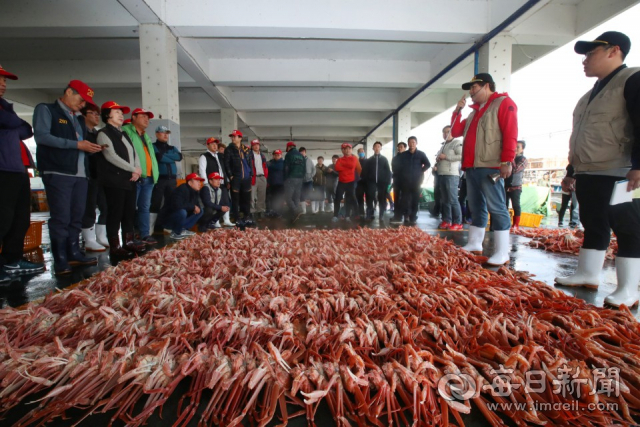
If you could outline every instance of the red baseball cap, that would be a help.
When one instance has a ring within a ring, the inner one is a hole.
[[[296,147],[296,144],[294,142],[290,141],[289,141],[286,145],[287,148],[292,147]]]
[[[104,103],[103,103],[101,107],[101,109],[121,109],[123,114],[127,114],[130,112],[130,108],[126,106],[122,106],[117,103],[118,102],[112,101],[108,101]]]
[[[0,76],[3,76],[11,80],[18,80],[18,77],[15,75],[6,71],[0,64]]]
[[[341,146],[341,148],[352,148],[352,145],[348,143],[343,143]]]
[[[281,156],[282,152],[282,151],[278,149],[279,150],[276,150],[272,153],[275,154],[280,154]]]
[[[131,123],[131,119],[126,119],[123,121],[123,125],[129,124]]]
[[[145,114],[150,118],[148,119],[152,119],[154,118],[154,114],[150,111],[146,110],[142,108],[135,108],[132,113],[132,117],[138,114]]]
[[[194,179],[197,180],[201,181],[205,181],[206,180],[200,177],[195,173],[191,173],[185,177],[185,181],[187,181],[187,182]]]
[[[220,142],[217,138],[213,137],[211,137],[207,139],[206,142],[207,145],[212,143],[216,143],[216,144]]]
[[[251,145],[253,146],[254,145],[260,145],[260,141],[257,139],[255,139],[251,141]]]
[[[217,172],[212,172],[212,173],[208,175],[208,179],[222,179],[222,176]]]
[[[85,83],[79,80],[71,80],[67,86],[73,89],[80,94],[83,99],[87,102],[93,105],[97,105],[93,101],[94,92],[92,88],[91,88]]]
[[[232,130],[234,131],[230,134],[229,135],[230,137],[235,136],[243,137],[242,131],[241,133],[239,130]]]

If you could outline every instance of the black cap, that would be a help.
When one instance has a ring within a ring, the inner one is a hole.
[[[463,84],[462,87],[463,90],[469,90],[474,83],[494,83],[494,81],[491,75],[487,73],[479,73],[472,78],[471,81]]]
[[[609,45],[614,46],[618,46],[625,57],[629,53],[631,45],[629,37],[622,33],[614,31],[609,31],[602,34],[593,41],[577,41],[574,47],[575,52],[579,54],[585,54],[600,46],[605,46]]]

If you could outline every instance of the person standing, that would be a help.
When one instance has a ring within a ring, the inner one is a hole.
[[[289,141],[286,146],[286,154],[284,162],[285,195],[285,199],[289,209],[291,223],[295,223],[302,213],[300,204],[302,185],[306,170],[306,161],[302,154],[297,150],[294,142]]]
[[[315,174],[313,178],[313,182],[312,203],[311,207],[313,215],[319,212],[324,212],[326,177],[326,172],[327,168],[324,164],[324,157],[318,156],[316,165],[315,166]]]
[[[225,213],[230,210],[229,204],[228,193],[225,187],[221,186],[222,177],[219,173],[213,172],[208,177],[207,183],[199,190],[200,198],[204,207],[203,214],[199,221],[198,229],[203,232],[212,229],[221,228],[220,221]]]
[[[266,208],[266,197],[268,173],[267,162],[265,157],[260,151],[260,142],[257,138],[251,141],[251,149],[252,151],[250,157],[252,173],[251,204],[251,212],[258,218],[264,215]]]
[[[33,133],[31,126],[16,114],[12,105],[3,98],[5,93],[7,80],[18,80],[17,76],[7,71],[0,66],[0,181],[4,189],[0,192],[0,242],[2,249],[0,256],[0,285],[6,285],[14,280],[11,276],[38,273],[44,270],[44,265],[40,263],[31,263],[23,258],[24,239],[30,225],[30,198],[31,192],[28,168],[34,168],[33,160],[23,141],[31,137]]]
[[[339,175],[334,206],[334,215],[331,221],[336,222],[341,218],[339,214],[340,210],[340,205],[344,197],[345,201],[344,210],[345,214],[342,218],[350,221],[350,215],[357,215],[358,210],[355,191],[356,185],[356,173],[358,177],[362,171],[359,160],[352,152],[352,146],[348,143],[343,143],[341,147],[343,157],[339,158],[334,166],[335,170]]]
[[[473,102],[472,111],[466,120],[461,120],[460,114],[466,103],[464,96],[458,103],[452,117],[453,125],[451,134],[455,137],[464,136],[463,143],[462,169],[466,172],[467,193],[473,221],[469,229],[468,242],[464,249],[471,252],[481,253],[489,212],[494,227],[495,249],[487,264],[495,266],[503,265],[509,262],[509,231],[511,223],[505,199],[504,181],[512,172],[512,165],[515,155],[518,130],[517,117],[517,106],[507,93],[498,93],[492,76],[486,73],[481,73],[474,76],[471,81],[462,85],[462,90],[468,90]]]
[[[149,230],[150,234],[154,234],[155,225],[163,204],[177,185],[177,168],[176,163],[182,161],[183,157],[180,151],[175,147],[169,144],[169,139],[171,132],[166,126],[159,126],[155,129],[156,141],[153,145],[154,153],[158,167],[158,180],[152,191],[150,211]]]
[[[386,209],[388,189],[391,182],[391,171],[389,163],[385,156],[381,156],[382,142],[376,141],[373,146],[374,155],[367,159],[363,171],[363,178],[367,185],[367,190],[366,195],[367,203],[366,220],[374,220],[374,202],[377,192],[377,197],[379,209],[379,219],[382,223]]]
[[[521,210],[520,199],[521,199],[524,171],[528,165],[528,161],[523,154],[523,152],[526,147],[526,142],[522,140],[517,142],[516,156],[512,164],[512,174],[505,180],[506,200],[506,205],[508,210],[510,199],[514,212],[512,231],[518,231],[521,214]]]
[[[578,215],[579,217],[579,207],[575,192],[576,191],[571,190],[565,191],[563,188],[562,192],[561,205],[558,211],[558,228],[564,228],[563,221],[566,210],[569,208],[570,212],[570,218],[569,227],[573,229],[577,227],[579,222]]]
[[[122,106],[113,101],[108,101],[101,106],[101,117],[106,126],[98,132],[97,139],[98,144],[103,147],[102,157],[98,159],[97,166],[98,181],[104,192],[109,213],[107,217],[106,232],[109,241],[110,255],[115,256],[130,256],[134,252],[144,252],[145,244],[134,239],[134,230],[136,187],[136,182],[140,177],[141,171],[140,162],[129,136],[122,132],[122,124],[124,120],[124,115],[130,112],[129,107]],[[118,233],[122,230],[122,246]]]
[[[326,197],[325,202],[326,206],[325,210],[328,212],[333,212],[336,191],[338,180],[338,174],[335,170],[335,165],[340,156],[334,154],[332,157],[332,164],[328,165],[325,171],[326,179],[326,185],[325,189]]]
[[[72,80],[65,89],[61,98],[50,104],[42,103],[35,107],[33,119],[35,141],[37,145],[36,155],[38,168],[41,173],[50,209],[50,218],[48,222],[55,275],[71,274],[71,266],[97,264],[97,257],[88,257],[80,250],[79,239],[82,228],[82,219],[85,212],[88,183],[88,154],[100,152],[102,147],[86,139],[86,128],[83,121],[77,116],[86,103],[93,104],[94,91],[85,83],[79,80]]]
[[[154,118],[154,114],[150,111],[141,108],[137,108],[132,112],[131,119],[131,123],[123,127],[123,131],[127,134],[132,142],[140,162],[142,174],[140,178],[137,182],[136,201],[136,226],[139,232],[142,242],[147,245],[153,245],[158,242],[150,235],[154,231],[150,229],[150,215],[151,199],[154,186],[158,180],[159,172],[158,165],[151,140],[146,131],[149,125],[149,120]]]
[[[305,147],[300,147],[299,152],[305,159],[305,173],[302,186],[301,193],[300,205],[302,214],[307,214],[307,206],[310,206],[310,202],[311,194],[313,187],[313,178],[315,174],[315,168],[311,159],[307,156],[307,152]]]
[[[445,140],[441,149],[438,154],[438,176],[440,191],[441,203],[442,221],[438,228],[458,231],[463,230],[460,204],[458,198],[458,193],[460,177],[460,162],[462,158],[462,141],[451,136],[451,126],[445,126],[442,132]]]
[[[396,154],[392,160],[392,171],[394,203],[394,215],[389,223],[400,224],[403,222],[402,216],[407,214],[404,211],[404,205],[402,201],[402,189],[400,185],[401,159],[400,154],[406,151],[407,146],[406,143],[401,141],[397,144],[396,149],[397,149]]]
[[[355,184],[356,212],[354,215],[356,220],[365,219],[365,195],[367,191],[367,183],[365,177],[363,177],[361,171],[363,171],[365,167],[366,159],[364,148],[360,147],[357,151],[357,156],[359,163],[360,168],[360,172],[357,172],[355,179],[356,184]]]
[[[269,171],[267,179],[268,186],[267,189],[267,200],[269,212],[271,216],[277,217],[282,214],[284,201],[284,161],[282,158],[282,150],[275,150],[273,153],[273,159],[268,162],[267,166]]]
[[[86,200],[85,212],[82,221],[82,234],[85,245],[85,249],[89,251],[100,252],[105,251],[108,246],[108,241],[106,241],[106,202],[104,197],[104,193],[97,180],[97,165],[100,153],[89,155],[89,165],[88,188]],[[86,139],[96,144],[97,138],[97,132],[96,128],[100,123],[100,109],[96,106],[91,104],[87,104],[80,110],[87,129]],[[95,224],[96,220],[96,206],[100,211],[99,224]]]
[[[252,226],[255,225],[251,216],[251,186],[253,174],[250,164],[250,150],[242,144],[242,139],[243,135],[239,130],[235,130],[229,135],[231,139],[231,144],[225,149],[224,160],[226,175],[229,179],[231,190],[231,216],[235,218],[235,222],[238,227]]]
[[[424,179],[424,173],[430,168],[430,163],[425,153],[417,149],[417,139],[414,135],[408,138],[408,150],[400,154],[399,162],[400,166],[399,180],[402,193],[402,198],[404,206],[403,209],[405,217],[404,221],[404,225],[415,225],[417,222],[417,217],[419,209],[419,201],[421,194],[421,186]]]
[[[181,240],[196,234],[189,229],[194,227],[203,216],[203,212],[200,206],[200,193],[204,180],[195,173],[191,173],[185,177],[186,182],[177,187],[171,194],[169,199],[163,208],[163,217],[166,218],[166,223],[172,230],[170,238],[174,240]]]
[[[221,186],[229,190],[229,183],[225,180],[224,155],[225,146],[216,137],[211,137],[206,140],[207,151],[199,157],[199,172],[200,176],[208,176],[212,173],[217,172],[221,177]],[[230,221],[230,211],[226,211],[223,217],[223,225],[229,227],[235,226],[235,224]]]
[[[578,41],[574,48],[576,53],[584,55],[583,63],[585,76],[598,78],[594,87],[579,100],[573,113],[573,129],[570,140],[568,175],[562,181],[563,191],[575,191],[580,207],[580,219],[584,228],[584,239],[575,273],[567,277],[556,277],[555,282],[564,286],[596,288],[600,285],[600,275],[610,240],[611,229],[616,234],[618,245],[616,260],[617,290],[604,299],[607,305],[632,307],[637,304],[640,298],[638,287],[640,279],[640,198],[629,202],[610,205],[611,197],[615,187],[620,185],[622,191],[630,192],[640,187],[640,68],[627,68],[624,62],[632,44],[625,34],[609,30],[592,41]]]

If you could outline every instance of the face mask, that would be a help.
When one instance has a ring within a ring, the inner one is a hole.
[[[362,152],[358,154],[359,158],[364,158],[365,156],[366,155]]]

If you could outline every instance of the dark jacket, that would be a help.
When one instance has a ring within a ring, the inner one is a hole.
[[[220,187],[216,190],[219,192],[219,198],[218,203],[214,203],[214,192],[213,188],[208,185],[204,185],[199,193],[201,200],[205,208],[210,208],[216,211],[221,211],[223,206],[230,206],[228,195],[228,193],[224,187]]]
[[[250,164],[250,157],[249,159],[250,150],[245,146],[242,143],[239,148],[232,143],[225,149],[224,156],[224,165],[226,172],[226,177],[228,177],[230,181],[239,179],[242,180],[247,179],[252,177],[252,170]]]
[[[391,163],[392,171],[392,177],[394,181],[396,181],[400,180],[401,160],[401,154],[403,153],[397,153],[393,158]]]
[[[78,174],[78,158],[81,152],[76,148],[58,148],[38,143],[38,138],[36,134],[36,140],[37,146],[36,157],[38,169],[42,172],[57,172],[72,175]],[[41,131],[46,132],[53,136],[71,141],[78,141],[77,133],[72,121],[57,101],[51,104],[40,104],[47,108],[51,114],[51,128]],[[86,137],[86,128],[82,115],[78,119],[82,131],[82,138]],[[85,176],[88,175],[88,170],[89,156],[84,155]],[[34,112],[34,120],[37,112],[39,105]]]
[[[87,153],[84,155],[88,155],[89,159],[89,164],[88,168],[89,172],[88,178],[97,179],[97,171],[100,152],[92,154]],[[94,129],[87,128],[87,132],[85,136],[86,140],[87,140],[93,143],[97,143],[97,139],[98,131]]]
[[[272,159],[267,163],[269,174],[267,178],[267,182],[269,186],[278,186],[284,184],[284,159],[280,158],[279,160]]]
[[[524,171],[528,165],[528,161],[525,156],[521,155],[516,157],[512,163],[512,173],[509,177],[505,179],[505,188],[515,188],[522,187],[523,183],[523,179]]]
[[[375,154],[368,159],[367,158],[363,167],[362,175],[362,179],[369,182],[385,184],[388,185],[391,181],[391,171],[388,160],[384,156],[380,155],[379,156],[377,168],[377,182],[376,179],[376,157]]]
[[[323,165],[316,164],[315,167],[315,174],[313,180],[314,187],[315,186],[320,186],[325,187],[326,185],[326,174],[327,166]]]
[[[425,153],[417,149],[413,154],[408,149],[406,151],[398,155],[399,159],[398,161],[400,170],[395,172],[399,178],[403,183],[410,184],[417,183],[421,184],[424,179],[424,173],[430,168],[430,163]]]
[[[10,172],[27,172],[22,157],[22,150],[25,149],[31,165],[33,166],[33,160],[29,151],[22,141],[33,136],[33,131],[30,125],[15,114],[12,104],[0,97],[0,170]]]
[[[132,176],[131,172],[120,168],[106,160],[102,153],[95,153],[92,157],[96,163],[97,179],[100,184],[105,187],[136,191],[136,182],[131,181]],[[118,156],[128,162],[132,160],[129,157],[129,153],[124,144],[123,137],[133,147],[128,135],[108,124],[100,130],[98,134],[102,133],[106,135],[112,143],[114,150]],[[135,156],[135,150],[132,150],[133,155]]]
[[[153,145],[154,150],[159,170],[159,177],[166,179],[175,179],[177,175],[177,171],[176,162],[181,161],[183,157],[179,150],[175,147],[166,143],[156,141]]]
[[[305,175],[306,169],[306,161],[305,159],[296,148],[291,148],[287,153],[285,157],[284,164],[284,176],[285,180],[291,178],[298,178],[303,179]]]
[[[165,204],[166,208],[166,214],[169,215],[177,211],[182,209],[186,210],[188,215],[193,214],[196,206],[200,206],[200,199],[199,192],[190,187],[187,182],[179,186],[172,192],[168,202]]]
[[[256,181],[256,176],[255,157],[253,152],[252,149],[249,153],[250,164],[252,173],[252,185],[255,185]],[[267,166],[267,162],[265,157],[261,152],[260,154],[262,162],[262,166],[265,178],[267,178],[268,180],[268,175],[269,171]]]

